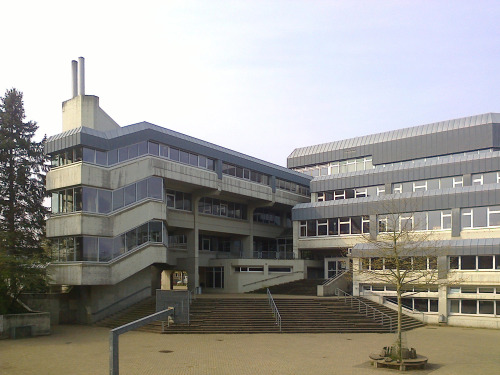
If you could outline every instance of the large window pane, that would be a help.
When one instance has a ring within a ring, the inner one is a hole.
[[[482,227],[486,227],[487,225],[487,207],[477,207],[473,209],[473,220],[474,226],[475,228]]]
[[[59,213],[59,192],[54,192],[52,193],[51,202],[51,211],[54,215],[55,214]]]
[[[105,166],[106,164],[107,166],[107,152],[103,151],[96,150],[96,164]]]
[[[85,187],[84,186],[82,190],[83,198],[83,211],[90,212],[97,212],[97,189],[93,188]]]
[[[148,142],[148,150],[150,154],[155,155],[159,155],[159,148],[160,148],[159,144],[151,142]],[[164,156],[163,154],[162,156]]]
[[[184,193],[180,192],[175,192],[175,208],[178,209],[183,210],[184,208]]]
[[[461,269],[464,270],[475,270],[476,268],[476,256],[461,256]]]
[[[124,253],[125,253],[125,235],[121,235],[114,238],[113,243],[113,258],[115,258],[120,255]]]
[[[136,185],[137,201],[139,201],[146,198],[147,196],[147,180],[141,180],[143,181],[139,181]]]
[[[126,233],[126,247],[127,251],[129,251],[136,247],[137,247],[137,229],[134,229]]]
[[[118,150],[118,156],[119,162],[122,162],[128,159],[128,149],[127,147],[123,147]]]
[[[99,261],[102,262],[106,262],[112,259],[113,255],[113,239],[111,238],[99,238]]]
[[[477,301],[475,300],[462,300],[461,303],[461,313],[464,314],[477,314]]]
[[[351,218],[351,233],[354,234],[360,234],[361,232],[361,217],[357,216]]]
[[[494,314],[494,301],[479,301],[479,313],[482,314]]]
[[[74,210],[77,211],[82,211],[82,188],[80,187],[76,188],[74,188]]]
[[[108,190],[98,190],[98,207],[99,213],[107,213],[111,212],[112,200],[112,192]]]
[[[84,237],[83,240],[83,249],[82,260],[85,261],[97,261],[98,259],[98,238],[96,237]]]
[[[158,221],[153,221],[149,223],[149,229],[150,241],[155,242],[161,243],[162,241],[162,223]]]
[[[127,147],[128,151],[128,158],[130,159],[134,158],[138,156],[138,144],[134,144]]]
[[[478,256],[478,269],[493,269],[493,256]]]
[[[180,157],[179,161],[183,163],[188,164],[189,162],[189,153],[188,153],[184,151],[180,151]]]
[[[95,163],[95,150],[87,148],[83,148],[83,161],[86,162],[91,163]]]
[[[139,246],[149,241],[148,226],[147,222],[146,224],[144,224],[138,228],[138,232],[137,245]]]
[[[139,156],[144,155],[148,153],[148,143],[145,141],[138,143],[138,154]]]
[[[162,179],[158,177],[152,177],[147,180],[148,182],[148,197],[159,199],[162,199],[162,190],[163,188],[162,183]]]
[[[108,151],[108,165],[112,165],[117,163],[118,161],[118,150],[116,149],[114,150],[112,150]]]
[[[113,192],[113,210],[116,210],[124,206],[124,189],[118,189]]]
[[[136,200],[136,184],[132,184],[134,185],[130,185],[124,188],[124,198],[125,206],[134,203]]]
[[[430,312],[438,312],[438,300],[432,299],[430,301]]]
[[[170,148],[170,159],[175,161],[179,161],[179,150],[174,148]]]
[[[460,311],[460,300],[451,300],[450,303],[450,313],[459,313]]]

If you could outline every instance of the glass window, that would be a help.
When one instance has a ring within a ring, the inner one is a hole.
[[[91,163],[95,163],[95,150],[83,147],[83,161],[86,162]]]
[[[107,213],[111,212],[112,200],[112,192],[108,190],[98,190],[98,212],[101,213]]]
[[[432,312],[438,312],[438,300],[432,299],[430,299],[430,307],[429,311]]]
[[[441,228],[444,229],[451,229],[451,210],[441,211]]]
[[[442,227],[442,219],[441,212],[439,211],[429,211],[428,214],[428,229],[431,230],[440,230]]]
[[[148,196],[147,191],[147,184],[148,186],[147,180],[142,180],[137,183],[136,186],[137,201],[139,201],[146,198]]]
[[[361,234],[361,216],[351,217],[351,233],[354,234]]]
[[[83,237],[83,249],[82,260],[85,261],[97,261],[98,259],[98,238],[96,237]]]
[[[473,225],[476,229],[477,228],[487,227],[487,207],[477,207],[473,209]]]
[[[136,184],[132,184],[124,188],[124,202],[125,206],[134,203],[136,200]]]
[[[181,192],[175,192],[175,209],[183,210],[184,208],[184,194]]]
[[[500,206],[494,206],[488,208],[488,225],[489,227],[496,226],[500,226]]]
[[[170,148],[170,159],[175,161],[179,161],[180,155],[180,154],[179,150],[174,148]]]
[[[318,219],[317,222],[317,235],[319,236],[323,236],[327,235],[328,231],[328,220],[326,219]]]
[[[125,253],[125,235],[121,235],[114,238],[113,243],[113,258],[114,258],[124,253]]]
[[[149,236],[148,227],[148,223],[141,225],[138,229],[137,245],[139,246],[149,241]]]
[[[450,303],[450,313],[459,313],[460,311],[460,300],[451,300]]]
[[[190,152],[189,157],[189,164],[193,166],[198,166],[198,155],[194,154],[191,154]]]
[[[189,153],[186,152],[181,150],[180,153],[180,157],[179,161],[186,164],[189,164]]]
[[[106,166],[107,164],[107,152],[96,150],[96,164]]]
[[[144,141],[138,144],[138,154],[139,156],[144,155],[148,153],[148,142]]]
[[[478,256],[478,269],[493,269],[493,256]]]
[[[472,228],[472,218],[473,214],[472,209],[468,208],[461,210],[461,225],[462,229]]]
[[[108,151],[107,155],[108,159],[108,165],[112,165],[117,163],[118,161],[118,150],[116,149],[114,150]]]
[[[459,269],[459,257],[457,256],[450,256],[449,259],[449,269]]]
[[[167,158],[169,158],[169,147],[165,145],[160,145],[160,151],[159,149],[160,155],[161,156]],[[153,147],[153,152],[154,150],[154,145]],[[151,154],[151,150],[150,148],[150,152]]]
[[[317,235],[316,228],[316,220],[308,220],[307,223],[307,236],[315,236]]]
[[[479,314],[489,314],[493,315],[494,313],[494,301],[484,301],[480,300],[479,303]]]
[[[98,212],[97,209],[97,189],[93,188],[85,187],[82,188],[83,200],[83,211],[90,212]]]
[[[175,192],[171,191],[167,191],[166,194],[166,201],[167,207],[174,208],[175,208]],[[200,205],[202,204],[200,199]]]
[[[153,221],[149,223],[149,229],[150,241],[160,243],[162,242],[162,223],[158,221]]]
[[[59,213],[59,192],[53,192],[51,196],[51,211],[54,215],[55,214]]]
[[[121,189],[114,190],[112,195],[113,197],[113,210],[116,210],[124,206],[124,189],[123,188]]]
[[[136,157],[139,155],[138,152],[138,144],[134,144],[127,147],[128,151],[128,158],[131,159]]]
[[[339,218],[339,231],[341,235],[344,234],[350,234],[351,232],[351,223],[350,218],[346,217],[342,218]]]
[[[461,256],[461,269],[464,270],[475,270],[476,268],[476,256]]]
[[[207,159],[207,169],[212,170],[214,170],[214,161],[211,159]]]
[[[137,229],[134,229],[126,233],[126,247],[127,251],[129,251],[134,248],[137,247]]]
[[[113,258],[113,239],[111,238],[99,238],[99,261],[103,262],[107,262]]]
[[[158,177],[152,177],[147,180],[148,182],[148,197],[154,198],[157,199],[162,199],[162,188],[163,190],[162,183],[162,179]]]
[[[119,162],[122,162],[128,159],[128,149],[127,147],[123,147],[118,150],[118,158]]]
[[[475,300],[461,300],[461,313],[464,314],[477,314],[477,301]]]
[[[198,158],[198,165],[203,168],[206,168],[207,166],[207,158],[203,156],[200,155]]]

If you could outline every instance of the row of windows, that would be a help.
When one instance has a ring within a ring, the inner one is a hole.
[[[406,231],[417,230],[447,230],[451,229],[452,218],[451,217],[451,210],[445,210],[441,211],[430,211],[410,213],[395,214],[381,215],[377,215],[379,233],[389,232],[402,230]]]
[[[375,166],[376,169],[380,169],[393,166],[410,166],[415,163],[422,162],[433,162],[440,161],[444,162],[453,160],[455,158],[459,158],[465,156],[486,154],[490,153],[494,151],[493,149],[485,149],[481,150],[477,150],[465,152],[456,153],[448,154],[432,157],[427,157],[398,162],[382,164],[379,164]]]
[[[366,157],[356,158],[339,161],[335,161],[330,163],[319,165],[312,166],[301,168],[293,168],[297,171],[314,177],[332,175],[343,173],[367,170],[374,168],[371,155]]]
[[[489,207],[461,208],[461,228],[464,229],[495,227],[500,226],[500,206],[493,206]]]
[[[253,221],[258,223],[267,224],[273,224],[279,226],[281,225],[281,215],[279,212],[275,212],[269,209],[265,208],[257,208],[254,210],[253,217]]]
[[[204,235],[199,235],[199,250],[211,251],[224,252],[231,252],[231,248],[234,252],[239,254],[242,246],[240,240],[231,240],[230,238]]]
[[[403,307],[411,310],[415,310],[419,312],[438,312],[438,299],[424,298],[402,298],[401,300]],[[386,298],[387,301],[397,304],[397,298],[392,298],[388,297],[390,298]]]
[[[458,299],[450,299],[450,314],[479,314],[500,316],[500,301],[486,300],[480,300]]]
[[[500,270],[500,255],[465,255],[461,256],[449,256],[449,269],[464,270]]]
[[[107,262],[137,247],[149,242],[162,243],[163,224],[159,221],[152,221],[142,225],[114,238],[104,237],[65,237],[52,239],[51,246],[51,256],[53,260],[57,262],[86,261]]]
[[[183,234],[171,234],[173,235],[168,235],[168,246],[169,248],[173,248],[186,249],[187,247],[187,236]]]
[[[68,150],[52,155],[52,166],[55,167],[81,161],[88,163],[104,166],[109,166],[148,154],[158,156],[186,164],[210,170],[214,170],[215,166],[214,160],[205,156],[189,152],[165,145],[149,141],[145,141],[109,151],[104,151],[83,147],[79,147]]]
[[[355,234],[369,233],[370,223],[368,216],[357,216],[353,217],[347,217],[323,219],[309,220],[300,222],[300,237],[327,236],[333,236]]]
[[[490,286],[485,287],[481,286],[482,287],[474,286],[454,286],[449,288],[449,293],[452,294],[462,293],[467,294],[484,294],[482,293],[491,294],[500,294],[500,287],[496,287]]]
[[[76,212],[80,211],[106,214],[139,201],[147,198],[162,199],[163,180],[158,177],[151,177],[149,178],[113,191],[88,187],[78,187],[52,192],[51,201],[52,214]]]
[[[222,267],[207,267],[203,268],[205,271],[205,284],[200,283],[200,286],[205,286],[211,288],[224,288],[224,267],[220,266]]]
[[[288,181],[276,178],[276,188],[283,190],[285,190],[302,195],[306,196],[310,196],[310,191],[308,187],[301,185]]]
[[[167,207],[174,209],[190,211],[192,210],[191,205],[191,194],[177,191],[169,190],[165,190],[166,199],[166,203]]]
[[[204,197],[200,199],[198,209],[200,213],[218,216],[222,216],[226,217],[247,220],[247,207],[243,204],[225,201],[208,197]]]
[[[433,270],[437,269],[437,257],[413,256],[411,257],[403,257],[399,258],[400,265],[400,269],[405,270],[405,269],[422,270]],[[361,261],[361,268],[364,270],[391,270],[396,268],[395,260],[391,258],[375,257],[369,258],[363,258]]]
[[[326,201],[348,199],[372,196],[379,196],[385,194],[385,188],[384,184],[379,186],[375,186],[358,188],[346,189],[340,189],[331,191],[319,192],[318,194],[317,201]]]
[[[410,193],[423,191],[443,189],[460,187],[464,186],[463,183],[463,176],[454,176],[450,177],[447,177],[425,180],[412,181],[400,183],[394,183],[392,186],[392,190],[393,194]]]
[[[262,266],[238,266],[234,268],[235,273],[236,272],[260,272],[260,273],[264,272],[264,267]],[[292,271],[292,267],[270,267],[272,266],[268,267],[268,272],[271,273],[291,273]]]
[[[256,171],[226,163],[222,163],[222,173],[228,175],[258,183],[266,185],[269,185],[269,176]]]
[[[438,285],[416,285],[412,286],[410,285],[406,285],[402,287],[403,293],[429,293],[429,292],[433,293],[438,292]],[[396,285],[373,284],[374,285],[363,285],[363,291],[384,292],[396,292]]]

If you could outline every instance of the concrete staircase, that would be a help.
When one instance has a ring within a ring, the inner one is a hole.
[[[324,279],[303,279],[268,287],[270,291],[273,295],[292,295],[313,296],[317,296],[317,285],[321,285],[324,281]],[[261,288],[251,293],[266,294],[268,288]]]
[[[256,296],[252,297],[247,294],[241,297],[208,297],[204,296],[193,301],[190,310],[190,324],[171,324],[165,331],[170,334],[189,333],[207,334],[212,333],[279,333],[279,329],[275,322],[266,298]],[[275,297],[275,301],[282,319],[282,333],[325,333],[390,332],[388,324],[383,325],[378,322],[359,313],[357,307],[351,307],[347,298],[347,305],[343,298],[325,298]],[[119,313],[113,315],[97,323],[96,325],[112,328],[125,324],[151,314],[155,312],[155,298],[151,297]],[[366,299],[359,298],[364,302],[391,316],[393,320],[393,332],[397,321],[397,312],[389,308]],[[403,316],[403,331],[423,326],[422,322],[407,316]],[[141,331],[161,333],[162,329],[162,322],[158,321],[137,329]]]
[[[362,297],[357,297],[362,301],[371,306],[374,307],[380,311],[385,313],[391,317],[393,321],[393,325],[397,325],[397,311],[385,306]],[[407,331],[415,328],[422,327],[426,324],[410,316],[403,314],[402,317],[402,330]]]

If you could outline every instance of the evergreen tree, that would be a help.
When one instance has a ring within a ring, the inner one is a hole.
[[[41,262],[43,258],[42,241],[44,234],[47,209],[43,205],[43,201],[46,195],[45,186],[45,173],[47,169],[47,160],[42,148],[45,139],[41,142],[35,142],[33,138],[38,127],[34,121],[25,121],[23,94],[15,89],[9,89],[0,100],[0,314],[7,312],[13,305],[22,291],[33,288],[45,279],[45,268]]]

